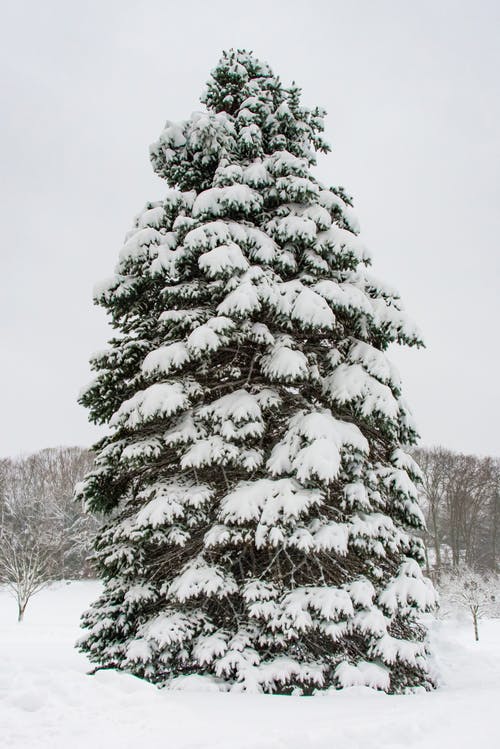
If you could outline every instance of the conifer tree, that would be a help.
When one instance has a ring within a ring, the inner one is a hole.
[[[423,523],[414,485],[420,471],[402,447],[415,443],[416,433],[396,372],[384,353],[392,342],[419,346],[419,333],[406,316],[397,293],[373,276],[349,198],[342,188],[325,188],[312,173],[316,153],[330,150],[322,137],[324,111],[302,107],[297,86],[285,87],[267,66],[245,51],[230,50],[212,72],[202,103],[207,107],[183,122],[168,122],[150,152],[154,170],[171,187],[162,200],[145,205],[126,238],[114,276],[95,290],[95,301],[107,310],[117,332],[107,350],[92,357],[96,378],[80,397],[95,422],[110,425],[109,434],[98,444],[96,467],[79,488],[89,507],[109,516],[95,546],[105,590],[82,618],[86,632],[79,645],[98,666],[123,669],[158,684],[180,685],[200,676],[223,689],[309,694],[318,689],[364,684],[393,693],[431,684],[421,613],[435,605],[434,589],[421,573],[422,544],[413,534]]]

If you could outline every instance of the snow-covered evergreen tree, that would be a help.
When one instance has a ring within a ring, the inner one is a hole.
[[[371,275],[369,256],[360,239],[350,199],[341,188],[326,188],[311,173],[316,153],[329,151],[322,137],[324,111],[302,107],[298,87],[286,88],[267,66],[245,51],[224,52],[201,101],[207,108],[183,122],[168,122],[151,151],[152,166],[171,188],[163,199],[146,205],[127,236],[114,277],[96,290],[96,302],[108,310],[117,333],[107,350],[92,357],[97,377],[80,398],[96,422],[110,425],[110,433],[97,447],[96,468],[79,487],[89,506],[110,516],[96,543],[96,552],[105,586],[102,595],[85,614],[81,647],[97,665],[127,670],[163,686],[201,675],[229,689],[287,693],[363,684],[395,693],[432,682],[426,667],[425,632],[418,615],[435,604],[434,589],[421,573],[422,545],[411,533],[423,524],[414,483],[419,469],[401,447],[415,442],[416,434],[396,372],[384,353],[391,342],[419,345],[419,333],[405,315],[397,293]]]

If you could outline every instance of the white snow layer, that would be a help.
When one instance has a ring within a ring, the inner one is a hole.
[[[179,382],[173,383],[159,383],[152,385],[146,389],[138,391],[134,396],[123,402],[110,421],[111,426],[120,426],[131,428],[160,417],[165,418],[188,406],[188,399]]]
[[[266,465],[273,476],[293,471],[301,482],[307,480],[313,475],[324,481],[333,481],[341,468],[341,449],[348,445],[362,453],[368,452],[368,442],[357,426],[334,418],[329,410],[310,412],[300,411],[290,420],[288,429],[283,439],[274,446]]]
[[[386,676],[382,668],[370,663],[340,664],[338,669],[349,688],[313,698],[220,693],[218,680],[195,676],[178,678],[170,689],[159,689],[133,676],[105,670],[88,677],[89,662],[74,650],[80,614],[98,594],[99,586],[96,582],[54,583],[30,602],[24,623],[17,624],[14,600],[0,587],[0,709],[1,745],[7,749],[132,749],[144,745],[166,749],[328,749],[332,747],[378,749],[468,749],[472,746],[495,749],[500,745],[500,729],[497,715],[500,698],[500,620],[484,620],[480,626],[480,643],[474,643],[472,625],[467,619],[432,622],[431,639],[441,686],[436,692],[393,697],[358,685],[369,682],[381,688]],[[206,651],[224,649],[226,644],[209,638],[202,644]],[[135,656],[140,658],[142,643],[137,640]],[[283,659],[283,668],[291,668],[290,659]],[[369,598],[370,591],[357,592]]]

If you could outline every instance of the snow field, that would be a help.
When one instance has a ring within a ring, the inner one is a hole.
[[[475,644],[469,619],[435,621],[430,628],[435,662],[442,686],[437,692],[393,697],[360,686],[313,698],[161,690],[127,674],[104,671],[88,677],[89,663],[72,647],[79,634],[79,615],[98,594],[98,582],[58,583],[43,591],[30,602],[23,624],[17,624],[14,600],[0,589],[0,746],[4,749],[135,749],[140,745],[161,749],[395,749],[399,747],[419,749],[464,749],[472,746],[491,749],[500,747],[500,723],[497,712],[500,701],[500,619],[480,622],[480,642]]]

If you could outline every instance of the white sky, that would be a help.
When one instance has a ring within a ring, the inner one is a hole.
[[[499,335],[500,137],[499,52],[500,2],[431,0],[357,1],[333,0],[232,2],[228,0],[141,0],[0,2],[1,116],[0,122],[2,261],[0,309],[2,351],[0,457],[58,444],[90,444],[97,434],[76,402],[78,390],[89,380],[88,355],[104,346],[109,333],[103,312],[91,306],[93,282],[111,274],[126,231],[145,201],[161,198],[167,187],[151,172],[147,146],[158,137],[165,119],[182,119],[199,107],[198,97],[223,48],[252,48],[287,83],[294,79],[303,89],[303,103],[327,107],[327,136],[335,150],[320,165],[320,175],[330,184],[343,184],[354,197],[364,239],[374,255],[374,273],[399,288],[408,310],[423,330],[428,349],[421,351],[392,351],[425,444],[443,443],[453,449],[499,455]]]

